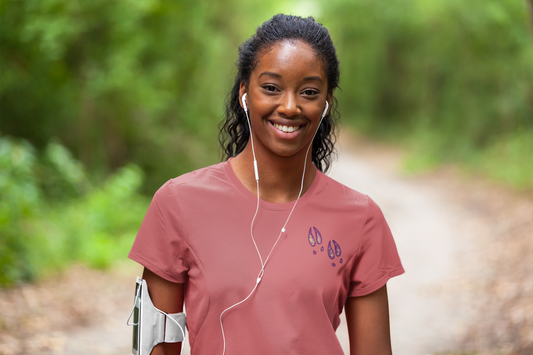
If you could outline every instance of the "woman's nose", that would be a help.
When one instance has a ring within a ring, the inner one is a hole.
[[[296,116],[301,114],[301,110],[298,104],[296,95],[295,95],[291,93],[286,93],[286,94],[282,96],[280,104],[278,107],[278,113],[283,116],[287,117],[291,117]]]

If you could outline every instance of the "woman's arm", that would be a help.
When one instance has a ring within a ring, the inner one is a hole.
[[[155,274],[146,268],[144,268],[143,277],[146,281],[151,299],[155,307],[167,313],[178,313],[183,311],[183,283],[174,283],[166,280]],[[162,343],[155,346],[151,354],[152,355],[180,355],[181,343]]]
[[[376,291],[368,295],[359,297],[349,297],[346,302],[345,307],[348,330],[350,345],[350,355],[391,355],[392,351],[390,338],[389,315],[386,285]]]

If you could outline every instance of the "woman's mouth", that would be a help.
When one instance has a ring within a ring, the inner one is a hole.
[[[291,133],[299,130],[302,126],[303,125],[293,126],[289,126],[281,125],[276,123],[272,123],[273,126],[277,129],[283,132],[287,133]]]

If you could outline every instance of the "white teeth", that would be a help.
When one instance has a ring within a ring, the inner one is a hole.
[[[286,133],[290,133],[299,130],[301,126],[287,126],[281,125],[274,123],[273,122],[274,127],[275,127],[280,130]]]

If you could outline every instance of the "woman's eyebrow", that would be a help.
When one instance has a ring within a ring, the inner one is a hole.
[[[265,71],[260,74],[259,77],[260,78],[263,76],[268,76],[278,78],[282,78],[282,75],[281,75],[277,73]],[[303,81],[316,81],[323,82],[322,78],[319,76],[308,76],[303,78]]]
[[[303,78],[304,81],[316,81],[323,82],[322,78],[318,76],[308,76]]]
[[[266,71],[264,72],[262,72],[259,76],[260,79],[263,76],[269,76],[273,77],[280,78],[283,76],[281,75],[280,74]]]

